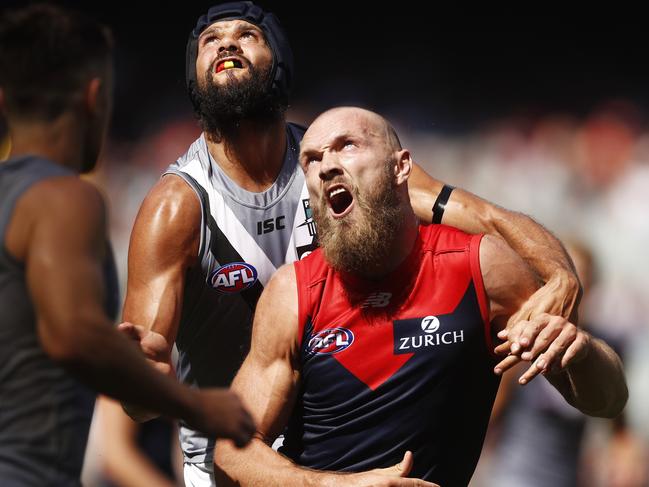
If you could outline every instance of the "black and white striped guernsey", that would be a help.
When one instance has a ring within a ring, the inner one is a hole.
[[[186,280],[181,318],[176,344],[178,351],[177,375],[183,381],[196,387],[228,386],[239,368],[249,348],[252,319],[257,300],[273,273],[282,265],[302,258],[316,248],[316,235],[303,173],[298,163],[299,143],[305,130],[297,125],[286,124],[287,148],[283,166],[274,184],[264,192],[254,193],[241,189],[224,173],[210,155],[203,134],[194,142],[186,153],[167,169],[165,175],[173,174],[184,179],[196,193],[201,203],[202,217],[199,255],[200,267],[189,271]],[[186,462],[202,463],[212,455],[213,441],[181,424],[181,442]]]

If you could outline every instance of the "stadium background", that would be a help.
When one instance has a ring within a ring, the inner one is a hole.
[[[631,425],[640,436],[649,439],[649,420],[645,411],[649,396],[649,303],[649,265],[646,257],[649,241],[649,65],[646,61],[647,40],[639,12],[590,8],[577,12],[540,11],[533,14],[491,7],[482,11],[433,6],[433,13],[426,13],[419,4],[403,2],[386,7],[337,0],[304,4],[265,1],[258,3],[276,12],[290,36],[296,59],[296,86],[288,119],[307,124],[323,109],[340,104],[362,105],[384,114],[395,124],[404,144],[432,175],[505,206],[529,214],[563,238],[583,240],[594,250],[601,276],[588,307],[588,319],[627,344],[627,367],[631,389],[628,413]],[[184,90],[185,40],[196,19],[213,2],[193,2],[189,4],[82,2],[56,2],[89,12],[113,28],[116,44],[115,108],[110,136],[99,171],[93,176],[111,202],[111,231],[123,282],[128,238],[139,203],[164,168],[186,149],[199,132]],[[0,9],[25,3],[6,0]]]

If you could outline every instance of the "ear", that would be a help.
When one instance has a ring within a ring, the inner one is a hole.
[[[97,77],[94,77],[87,83],[84,94],[84,102],[86,110],[91,114],[95,115],[101,110],[102,98],[101,92],[103,88],[103,82],[101,78]]]
[[[395,172],[396,182],[398,186],[406,182],[410,176],[413,166],[413,162],[409,151],[405,149],[401,149],[395,153],[396,158],[395,167]]]

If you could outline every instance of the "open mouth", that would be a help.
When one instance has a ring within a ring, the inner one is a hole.
[[[232,58],[228,58],[230,59],[225,59],[218,62],[215,69],[216,74],[222,71],[231,69],[236,68],[240,69],[244,67],[240,60]]]
[[[326,197],[333,216],[337,218],[345,216],[351,210],[354,199],[351,192],[345,187],[341,185],[334,185],[326,190]]]

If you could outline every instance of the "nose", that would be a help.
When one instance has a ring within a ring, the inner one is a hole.
[[[322,181],[329,181],[338,176],[342,175],[343,171],[339,160],[337,155],[327,152],[322,156],[322,159],[319,165],[319,176]]]
[[[219,54],[225,51],[230,52],[240,52],[240,46],[238,40],[235,36],[228,34],[221,38],[218,48],[218,52]]]

